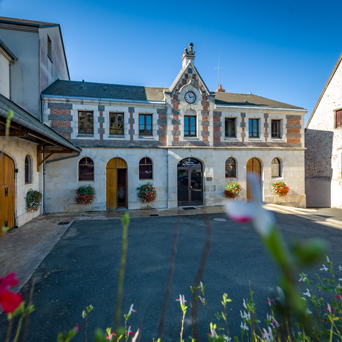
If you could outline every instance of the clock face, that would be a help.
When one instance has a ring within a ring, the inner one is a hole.
[[[185,94],[185,98],[186,102],[188,102],[190,104],[194,103],[196,99],[196,96],[194,92],[190,91]]]

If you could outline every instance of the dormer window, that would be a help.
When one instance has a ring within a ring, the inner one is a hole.
[[[47,36],[48,41],[47,42],[47,54],[51,62],[52,62],[52,44],[51,40],[49,36]]]

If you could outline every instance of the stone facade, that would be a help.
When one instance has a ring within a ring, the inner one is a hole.
[[[195,67],[193,53],[187,62],[183,61],[183,68],[169,89],[164,89],[163,99],[142,101],[96,98],[72,96],[66,92],[64,97],[59,93],[57,97],[51,92],[43,96],[44,121],[82,150],[81,154],[74,158],[48,163],[46,167],[47,199],[46,208],[47,212],[54,212],[88,210],[106,210],[106,165],[113,158],[121,158],[127,163],[128,209],[151,207],[157,208],[178,207],[178,190],[177,167],[178,162],[186,158],[194,158],[202,162],[203,192],[203,206],[223,205],[225,201],[224,193],[225,185],[229,182],[239,182],[243,189],[239,198],[246,199],[246,164],[252,158],[257,158],[262,165],[261,177],[263,197],[264,201],[302,207],[306,205],[304,177],[304,116],[307,111],[297,107],[252,106],[249,102],[232,105],[216,102],[216,93],[210,92]],[[74,199],[75,190],[81,185],[88,182],[78,181],[78,162],[83,157],[90,157],[94,163],[94,179],[92,183],[97,191],[97,196],[92,205],[85,206],[76,205]],[[140,202],[137,196],[136,188],[148,181],[139,179],[139,161],[144,157],[149,157],[153,165],[153,177],[152,182],[157,192],[157,200],[147,205]],[[93,112],[93,134],[78,134],[78,116],[79,111]],[[124,118],[124,135],[110,135],[110,113],[122,113]],[[139,134],[139,114],[152,114],[152,135],[146,136]],[[291,189],[289,195],[283,198],[271,194],[272,182],[284,180]],[[225,178],[225,161],[232,156],[237,164],[235,178]],[[191,136],[185,134],[185,116],[195,117],[196,134]],[[225,131],[225,119],[235,118],[235,137],[227,137]],[[273,158],[277,158],[281,163],[281,177],[272,177],[271,166]],[[258,137],[251,138],[249,133],[250,118],[258,120]],[[272,119],[279,122],[279,136],[274,138],[271,131]],[[189,92],[195,93],[195,99],[191,104],[185,100],[185,95]]]
[[[26,195],[28,190],[31,189],[43,191],[42,172],[37,172],[37,144],[32,143],[18,139],[0,137],[0,150],[13,160],[14,166],[17,171],[15,174],[15,209],[16,225],[20,226],[25,223],[38,216],[42,213],[42,207],[41,205],[37,212],[29,213],[26,209]],[[25,159],[27,155],[29,159],[29,183],[25,185]]]
[[[307,149],[305,155],[305,169],[307,196],[307,205],[311,207],[333,207],[342,208],[342,126],[336,127],[336,111],[342,109],[342,54],[328,80],[308,122],[305,135]]]

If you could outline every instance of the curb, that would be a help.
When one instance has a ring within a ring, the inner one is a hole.
[[[282,206],[273,204],[268,204],[264,207],[266,208],[270,208],[270,210],[272,210],[280,212],[285,212],[304,218],[311,219],[315,221],[317,221],[329,223],[335,225],[337,229],[342,229],[342,221],[337,220],[328,218],[323,218],[320,216],[308,213],[303,212],[295,208],[287,207]]]

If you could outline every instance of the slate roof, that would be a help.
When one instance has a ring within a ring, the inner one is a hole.
[[[109,84],[86,82],[57,80],[42,92],[43,96],[65,96],[85,98],[107,99],[133,101],[163,101],[164,95],[164,91],[169,91],[169,88],[155,87],[149,87],[125,85]],[[215,95],[215,105],[245,106],[248,107],[252,106],[259,107],[281,108],[292,109],[303,109],[303,108],[272,100],[252,94],[241,94],[222,92],[215,92],[211,95]]]
[[[150,87],[123,85],[97,83],[87,82],[69,81],[57,80],[42,92],[43,95],[52,95],[67,96],[85,98],[94,98],[123,100],[144,101],[163,101],[164,95],[164,90],[168,90],[168,88]]]
[[[297,109],[303,109],[303,108],[276,101],[266,98],[252,94],[242,94],[222,92],[216,92],[215,100],[215,104],[218,105],[244,106],[267,107],[274,108]]]
[[[28,112],[16,104],[12,101],[0,94],[0,117],[7,118],[7,114],[9,110],[13,111],[14,115],[11,120],[15,123],[19,125],[54,141],[57,145],[61,145],[65,147],[74,151],[80,152],[81,150],[66,139],[57,133],[51,128],[42,123]]]

